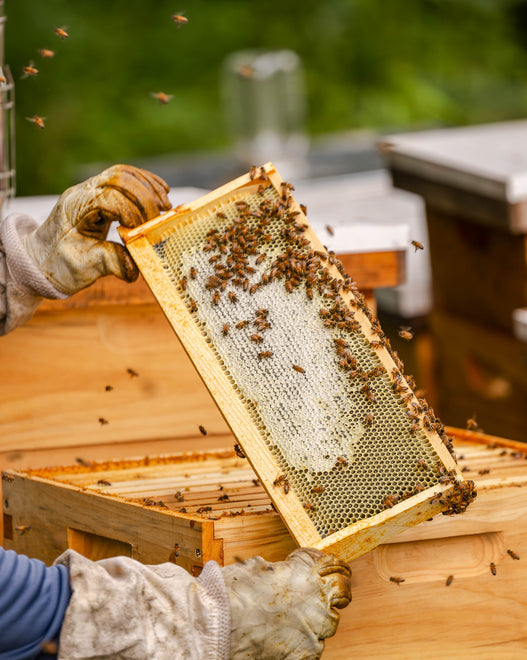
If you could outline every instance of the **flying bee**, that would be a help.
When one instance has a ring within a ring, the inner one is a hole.
[[[178,29],[183,25],[187,24],[190,20],[183,15],[181,14],[173,14],[171,17],[173,22],[175,23]]]
[[[241,458],[245,459],[246,457],[244,452],[239,444],[235,444],[234,447],[235,454],[240,458]]]
[[[398,577],[392,576],[389,578],[391,582],[395,583],[398,585],[399,585],[406,580],[405,579],[401,577]]]
[[[168,104],[174,97],[173,95],[169,95],[161,91],[159,92],[152,92],[151,91],[150,96],[156,99],[162,105]]]
[[[417,250],[422,250],[424,249],[423,245],[419,242],[415,240],[411,240],[411,245],[415,248],[415,252],[419,251]]]
[[[267,351],[263,351],[258,353],[258,359],[265,359],[270,358],[273,356],[273,352],[269,350]]]
[[[289,494],[290,486],[289,482],[284,475],[281,475],[275,479],[273,483],[273,485],[277,487],[279,486],[283,486],[284,492],[285,494]]]
[[[449,575],[446,580],[445,585],[447,587],[451,585],[454,578],[454,576],[453,575]]]
[[[139,375],[139,373],[133,369],[131,368],[127,368],[127,372],[128,374],[131,378],[138,377]]]
[[[29,65],[23,67],[23,74],[21,77],[22,79],[30,77],[36,77],[40,71],[35,67],[33,62],[30,62]]]
[[[68,28],[64,27],[56,27],[53,32],[63,40],[69,38],[69,34],[67,31]]]
[[[101,425],[101,426],[106,425],[109,423],[108,420],[102,417],[101,417],[97,419]]]
[[[334,236],[334,232],[333,228],[329,225],[326,225],[325,228],[328,234],[332,236]]]
[[[22,535],[23,535],[31,529],[31,526],[29,525],[20,525],[15,527],[15,530],[19,532],[21,536]]]
[[[45,129],[45,120],[46,118],[38,116],[39,115],[34,115],[31,117],[26,117],[27,120],[33,123],[41,129]]]
[[[472,418],[467,419],[466,424],[466,426],[467,430],[476,431],[480,429],[478,422],[476,420],[476,416],[477,415],[473,414]]]
[[[305,371],[301,366],[297,365],[292,365],[292,368],[299,373],[305,373]]]
[[[257,166],[255,166],[253,165],[250,169],[249,176],[251,181],[255,179],[257,176],[258,170]]]
[[[414,335],[412,329],[409,327],[401,327],[398,332],[398,335],[403,339],[407,341],[409,341],[414,338],[413,337]]]
[[[520,558],[518,554],[512,550],[508,549],[507,552],[509,555],[513,560],[519,560]]]
[[[492,575],[495,576],[497,571],[496,570],[496,566],[494,562],[491,562],[490,565],[490,570]]]
[[[49,49],[42,48],[38,50],[38,52],[39,56],[44,59],[50,59],[54,57],[55,53],[54,51]]]
[[[201,425],[198,426],[198,427],[201,434],[205,436],[207,435],[207,430]]]

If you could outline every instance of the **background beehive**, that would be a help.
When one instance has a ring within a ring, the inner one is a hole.
[[[416,398],[401,373],[402,366],[350,277],[345,274],[333,254],[327,252],[309,226],[302,211],[272,166],[267,165],[187,206],[159,217],[135,230],[121,231],[126,243],[162,307],[298,543],[330,549],[349,560],[376,545],[381,539],[446,508],[453,512],[463,511],[473,495],[448,452],[449,437],[424,400]]]

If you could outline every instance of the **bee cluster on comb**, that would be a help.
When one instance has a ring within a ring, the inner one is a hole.
[[[324,248],[308,224],[304,211],[292,196],[293,185],[283,182],[269,164],[234,182],[232,190],[205,198],[203,204],[154,221],[123,237],[197,367],[278,509],[291,509],[290,529],[295,536],[295,521],[307,515],[312,527],[306,539],[312,543],[390,510],[393,518],[412,497],[424,502],[429,491],[430,510],[452,513],[463,511],[475,495],[472,482],[465,482],[453,459],[451,440],[425,400],[415,396],[413,380],[402,375],[403,365],[368,308],[353,279],[345,273],[336,255]],[[134,243],[134,236],[147,241],[150,253],[146,260],[141,258],[144,249]],[[185,336],[188,317],[181,310],[182,304],[192,320],[193,334]],[[172,310],[176,299],[179,307],[176,319]],[[155,277],[149,277],[150,266],[156,270]]]

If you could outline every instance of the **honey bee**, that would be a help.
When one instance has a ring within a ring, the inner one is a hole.
[[[184,499],[184,495],[180,492],[182,491],[178,491],[174,494],[174,498],[176,502],[183,502],[185,498]]]
[[[84,467],[88,467],[92,464],[90,462],[80,457],[78,457],[75,459],[78,464]]]
[[[109,423],[108,420],[102,417],[101,417],[97,419],[101,425],[101,426],[106,425]]]
[[[447,587],[451,585],[454,578],[454,576],[453,575],[449,575],[446,580],[445,585]]]
[[[247,326],[249,322],[248,320],[242,320],[237,323],[235,327],[240,330]]]
[[[198,427],[201,434],[205,436],[207,435],[207,430],[201,425],[198,426]]]
[[[466,421],[466,426],[467,430],[476,431],[480,429],[478,422],[476,420],[476,416],[474,413],[473,416]]]
[[[428,470],[429,469],[427,464],[423,458],[418,458],[416,462],[418,467],[421,469],[426,470]]]
[[[228,295],[230,301],[234,304],[238,301],[238,298],[234,292],[229,292]]]
[[[396,504],[397,504],[399,500],[399,496],[396,494],[389,494],[391,495],[386,495],[383,499],[383,505],[385,509],[390,508],[391,508]]]
[[[419,251],[417,250],[422,250],[424,249],[423,245],[419,242],[415,240],[411,240],[411,245],[415,248],[415,252]]]
[[[391,582],[395,583],[398,585],[399,585],[406,580],[405,579],[401,577],[398,577],[392,576],[389,578]]]
[[[207,513],[212,511],[212,507],[210,506],[201,506],[203,507],[199,507],[196,511],[196,514],[202,514]]]
[[[30,62],[29,65],[23,67],[23,74],[21,77],[22,79],[30,77],[36,77],[40,71],[35,67],[33,62]]]
[[[38,50],[38,52],[39,56],[44,59],[50,59],[54,57],[55,53],[55,51],[48,49],[42,48]]]
[[[305,205],[301,204],[299,205],[301,209],[303,214],[306,216],[307,216],[307,207]]]
[[[255,262],[258,266],[259,265],[265,260],[267,254],[263,253],[256,258]]]
[[[110,486],[112,485],[111,482],[108,481],[103,479],[99,479],[101,480],[98,480],[97,485],[102,486]]]
[[[174,97],[173,95],[169,95],[161,91],[159,92],[151,92],[150,95],[157,100],[162,105],[168,104]]]
[[[262,165],[260,168],[260,178],[264,181],[269,181],[269,178],[267,173],[264,167]]]
[[[247,457],[246,456],[241,447],[238,443],[234,445],[234,450],[236,455],[240,458],[244,459]]]
[[[179,283],[182,290],[185,291],[187,287],[187,277],[184,276],[180,281]]]
[[[261,335],[257,334],[253,334],[250,336],[250,340],[258,344],[262,342],[263,342],[263,338]]]
[[[325,490],[323,486],[319,485],[318,486],[314,486],[311,490],[312,493],[315,494],[321,494],[325,492]]]
[[[519,560],[520,558],[518,554],[512,550],[508,549],[507,552],[509,555],[513,560]]]
[[[67,31],[68,28],[62,27],[56,27],[53,32],[63,40],[69,38],[69,34]]]
[[[249,176],[251,181],[255,179],[257,176],[258,170],[257,166],[255,166],[253,165],[250,169]]]
[[[108,392],[113,390],[114,389],[112,385],[106,385],[105,387],[105,391]]]
[[[413,337],[414,335],[412,329],[408,327],[401,327],[398,332],[398,335],[403,339],[407,341],[409,341],[414,338]]]
[[[192,299],[189,302],[189,306],[191,313],[193,313],[197,312],[198,307],[196,301]]]
[[[183,25],[187,24],[190,20],[183,15],[181,14],[173,14],[171,17],[173,22],[177,25],[178,29]]]
[[[14,481],[14,477],[11,475],[5,473],[3,474],[2,475],[2,481],[8,482],[9,483],[13,483]]]
[[[223,325],[222,332],[223,336],[227,336],[228,332],[229,332],[229,327],[230,327],[228,323],[226,323]]]
[[[39,115],[34,115],[31,117],[26,117],[27,121],[29,121],[33,123],[38,127],[41,129],[45,129],[45,120],[46,118],[38,116]]]
[[[367,427],[371,427],[373,423],[373,416],[371,413],[367,413],[365,417],[364,424]]]
[[[490,570],[492,575],[495,576],[497,571],[496,570],[496,566],[494,562],[491,562],[490,565]]]
[[[22,535],[23,535],[29,531],[30,531],[31,527],[30,525],[20,525],[15,527],[15,530],[19,532],[21,536]]]
[[[220,293],[217,291],[215,291],[212,298],[212,303],[215,307],[216,306],[219,304],[220,298]]]
[[[139,373],[133,369],[128,367],[127,372],[131,378],[140,376],[139,375]]]
[[[336,460],[335,466],[337,467],[339,466],[346,467],[348,464],[348,462],[346,458],[342,456],[338,456]]]
[[[307,511],[314,512],[316,511],[316,507],[312,504],[308,502],[307,502],[303,504],[304,509]]]
[[[332,236],[334,236],[334,232],[333,228],[329,225],[326,225],[325,228],[328,234]]]
[[[269,350],[265,351],[263,351],[258,353],[258,359],[265,359],[270,358],[273,356],[273,352]]]
[[[274,487],[283,486],[284,492],[286,494],[288,494],[290,490],[290,486],[289,482],[284,475],[281,475],[275,479],[273,483]]]
[[[229,495],[225,493],[219,497],[218,496],[218,501],[229,501]]]
[[[481,475],[489,474],[490,473],[490,469],[486,468],[482,469],[481,469],[477,472]]]
[[[301,366],[297,365],[292,365],[292,368],[299,373],[305,373],[305,371]]]

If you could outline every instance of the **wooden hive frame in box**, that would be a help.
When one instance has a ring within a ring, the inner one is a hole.
[[[474,496],[472,483],[465,481],[449,451],[450,439],[423,399],[417,399],[401,371],[402,366],[350,277],[345,275],[335,256],[323,247],[291,193],[292,186],[284,182],[270,163],[189,204],[175,209],[135,229],[121,231],[121,236],[297,544],[318,547],[349,561],[393,535],[440,512],[462,512]]]

